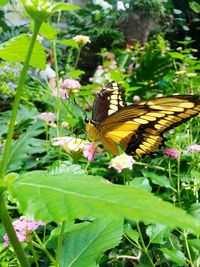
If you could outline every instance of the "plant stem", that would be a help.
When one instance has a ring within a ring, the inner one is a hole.
[[[0,179],[3,179],[5,175],[11,147],[17,113],[19,106],[20,101],[23,90],[25,79],[29,64],[32,53],[36,39],[38,33],[41,25],[40,23],[34,23],[34,28],[30,43],[23,67],[21,72],[20,75],[18,86],[16,90],[16,93],[14,103],[12,108],[12,112],[10,121],[8,133],[3,153],[2,160],[0,168]],[[30,266],[27,259],[25,254],[18,239],[12,223],[11,219],[7,210],[6,207],[2,194],[0,194],[0,211],[1,209],[0,217],[3,225],[8,235],[10,241],[16,254],[21,266],[24,267],[28,267]]]
[[[60,234],[58,239],[58,243],[56,253],[56,261],[55,266],[58,267],[59,267],[59,258],[61,249],[64,236],[64,232],[66,223],[65,219],[62,223],[61,228]]]
[[[76,61],[75,60],[74,71],[77,67],[80,56],[81,50],[82,47],[79,47],[77,54]]]
[[[14,103],[12,108],[12,112],[9,127],[8,133],[3,153],[0,171],[0,179],[3,179],[5,175],[9,156],[12,141],[15,124],[20,101],[23,90],[25,78],[26,78],[26,74],[28,69],[30,60],[34,46],[36,39],[38,33],[40,28],[41,24],[36,24],[35,22],[33,32],[30,43],[29,47],[24,64],[20,74],[19,82],[17,87],[16,92]]]
[[[140,228],[139,223],[137,223],[137,227],[140,238],[142,244],[143,250],[147,256],[149,260],[149,261],[151,264],[151,266],[155,267],[155,266],[152,260],[150,254],[149,256],[148,250],[144,242],[142,234]]]
[[[43,250],[49,259],[53,264],[55,267],[56,262],[55,259],[54,259],[46,248],[45,246],[40,239],[37,234],[36,232],[34,235],[34,236],[41,249]]]
[[[11,243],[15,252],[20,263],[20,266],[24,267],[28,267],[30,266],[28,262],[27,258],[17,237],[16,233],[12,224],[12,222],[6,207],[4,201],[2,194],[0,194],[0,214],[2,223],[8,235],[9,239],[9,240]]]
[[[36,267],[39,267],[39,264],[37,260],[37,256],[35,250],[33,246],[32,242],[31,240],[28,244],[31,252],[33,256],[35,264]]]

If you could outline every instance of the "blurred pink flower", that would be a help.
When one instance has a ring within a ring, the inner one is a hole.
[[[140,102],[141,99],[140,96],[136,95],[134,96],[133,97],[133,102]]]
[[[118,173],[121,173],[123,169],[127,168],[131,170],[132,170],[133,163],[136,161],[132,158],[132,157],[125,154],[124,154],[117,156],[111,160],[109,167],[110,168],[112,167],[116,169]]]
[[[39,116],[39,118],[47,122],[54,122],[55,118],[55,114],[50,112],[44,112],[45,113],[41,113]]]
[[[41,226],[44,226],[45,224],[45,223],[41,221],[35,222],[37,221],[27,219],[25,216],[21,216],[20,219],[17,220],[13,222],[13,225],[16,232],[18,238],[21,243],[25,242],[30,240],[31,236],[31,233],[36,230]],[[3,238],[4,240],[4,246],[7,247],[9,242],[9,239],[6,233]]]
[[[71,79],[67,79],[63,81],[62,84],[63,88],[69,89],[72,90],[79,90],[81,86],[79,82],[79,81]]]
[[[84,143],[83,153],[84,157],[88,159],[88,161],[93,161],[96,153],[97,144],[95,143],[86,143],[85,145]]]
[[[177,160],[179,157],[179,152],[174,148],[166,148],[163,153],[165,155],[169,157]]]
[[[60,87],[59,91],[56,89],[55,88],[52,92],[52,95],[55,96],[59,97],[64,100],[65,100],[69,97],[67,91],[61,88]]]
[[[200,144],[192,144],[194,145],[190,145],[184,152],[184,153],[195,152],[200,152]]]

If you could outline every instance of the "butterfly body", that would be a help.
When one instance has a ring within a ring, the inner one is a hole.
[[[157,98],[156,99],[144,101],[134,105],[127,106],[125,102],[124,90],[115,82],[111,82],[97,94],[94,102],[92,120],[88,120],[86,124],[86,130],[93,141],[100,141],[109,152],[115,155],[119,153],[118,145],[128,154],[143,156],[154,152],[164,141],[163,133],[168,130],[177,126],[200,113],[200,96],[185,95],[181,96],[181,95]]]

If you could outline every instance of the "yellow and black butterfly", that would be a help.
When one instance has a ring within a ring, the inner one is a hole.
[[[190,95],[177,95],[158,98],[141,102],[135,105],[131,105],[127,106],[125,100],[124,89],[119,86],[116,82],[111,82],[97,94],[93,106],[92,120],[85,118],[87,132],[93,141],[100,141],[109,152],[115,155],[119,153],[118,146],[119,146],[128,154],[142,156],[149,154],[155,151],[165,140],[163,136],[164,132],[179,125],[200,113],[200,96]]]

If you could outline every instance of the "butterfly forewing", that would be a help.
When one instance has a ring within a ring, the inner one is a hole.
[[[97,94],[93,105],[93,109],[92,120],[97,124],[98,124],[108,117],[110,115],[115,112],[116,112],[126,106],[125,100],[124,89],[119,86],[116,82],[110,82],[109,84],[98,93]]]

